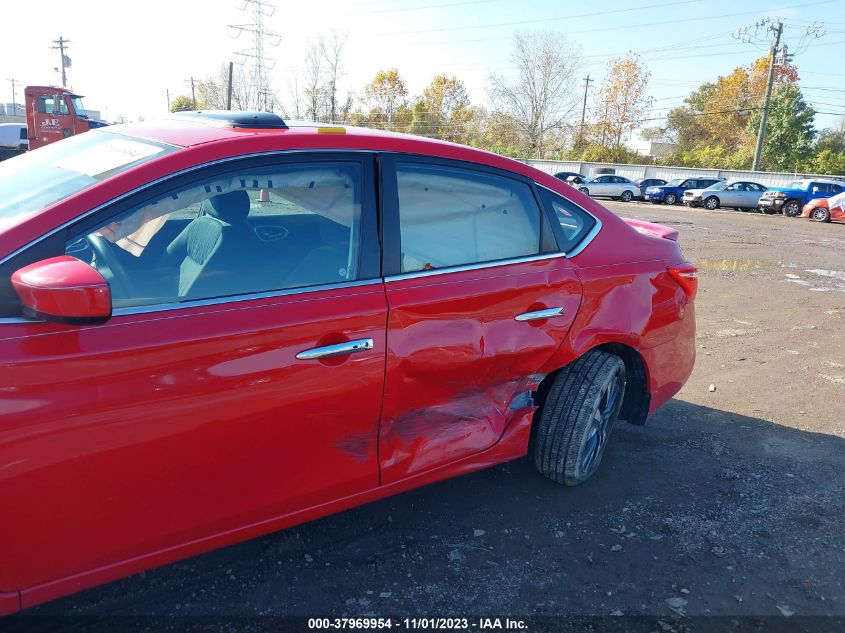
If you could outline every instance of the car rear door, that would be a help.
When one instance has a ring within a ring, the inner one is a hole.
[[[14,509],[15,520],[0,521],[4,560],[0,568],[0,592],[41,585],[52,580],[134,559],[167,560],[173,551],[202,552],[206,542],[227,542],[269,530],[279,518],[378,486],[377,432],[383,387],[387,307],[380,273],[372,157],[323,153],[272,156],[198,169],[178,182],[138,193],[47,239],[109,274],[115,303],[113,316],[103,325],[66,325],[13,318],[0,325],[3,401],[0,417],[0,507]],[[170,215],[153,237],[139,237],[159,216],[145,220],[138,230],[92,256],[84,246],[163,209]],[[124,277],[106,269],[123,243],[145,247],[138,257],[122,253]],[[228,249],[227,267],[208,270],[208,256],[216,229],[222,231],[215,254]],[[211,211],[204,206],[217,192],[236,201]],[[185,273],[193,277],[199,265],[199,291],[182,293]],[[173,240],[161,231],[172,221],[186,225]],[[157,247],[155,265],[146,266],[143,254]],[[183,248],[171,270],[166,259]],[[156,235],[166,235],[168,243],[157,246]],[[180,277],[171,291],[171,272]]]
[[[383,186],[385,287],[389,309],[385,392],[379,441],[382,483],[392,482],[456,461],[493,446],[513,420],[529,412],[529,395],[542,376],[536,375],[565,338],[581,301],[581,285],[569,261],[558,250],[547,214],[541,211],[532,182],[512,174],[465,163],[387,154],[382,159]]]

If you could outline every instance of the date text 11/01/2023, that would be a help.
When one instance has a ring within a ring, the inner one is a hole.
[[[475,618],[458,617],[448,618],[425,617],[415,618],[393,618],[360,617],[356,618],[308,618],[308,630],[326,630],[347,629],[351,630],[374,629],[446,630],[526,630],[528,626],[525,620],[493,617]]]

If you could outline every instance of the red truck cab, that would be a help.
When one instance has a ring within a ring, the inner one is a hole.
[[[26,114],[29,143],[29,149],[35,149],[42,146],[104,125],[102,122],[90,120],[82,104],[82,97],[64,88],[43,86],[26,86],[25,91]]]

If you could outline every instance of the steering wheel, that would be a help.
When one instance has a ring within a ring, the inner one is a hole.
[[[121,260],[120,248],[101,235],[96,233],[86,235],[86,240],[95,256],[95,261],[108,268],[111,274],[108,280],[114,294],[131,297],[134,290],[131,276],[127,272]]]

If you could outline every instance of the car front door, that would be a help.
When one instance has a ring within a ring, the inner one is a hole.
[[[0,412],[0,507],[14,510],[14,520],[0,521],[4,560],[0,568],[0,590],[27,588],[134,559],[143,561],[173,550],[191,553],[281,526],[285,516],[378,486],[377,436],[384,377],[387,307],[380,275],[373,164],[362,155],[298,155],[295,161],[282,155],[202,168],[171,183],[138,193],[46,239],[101,271],[112,287],[113,316],[102,325],[68,325],[12,317],[0,325],[2,408]],[[41,245],[47,256],[57,247]],[[14,260],[1,271],[9,276]]]
[[[612,176],[605,175],[597,178],[595,187],[591,187],[591,194],[603,196],[611,196],[616,195],[615,192],[618,186],[619,185],[614,184],[614,177]]]
[[[742,183],[738,183],[739,190],[737,192],[738,198],[735,206],[746,208],[755,208],[758,204],[759,199],[763,192],[763,188],[755,183],[749,182]]]
[[[542,377],[537,374],[563,341],[579,307],[582,289],[571,264],[558,250],[547,214],[540,209],[531,183],[516,176],[471,165],[388,155],[383,158],[386,292],[389,308],[386,384],[379,443],[382,483],[393,482],[461,459],[495,445],[509,424],[531,412],[529,395]]]

